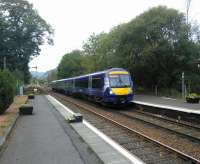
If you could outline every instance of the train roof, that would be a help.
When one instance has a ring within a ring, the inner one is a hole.
[[[126,69],[120,68],[112,68],[102,71],[100,71],[88,74],[79,76],[77,76],[69,78],[62,79],[51,81],[54,82],[52,83],[61,81],[70,80],[77,79],[86,77],[91,76],[103,74],[113,71],[128,71]]]

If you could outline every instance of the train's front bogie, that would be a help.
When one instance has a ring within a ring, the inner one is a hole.
[[[133,83],[130,76],[129,72],[128,72],[124,70],[119,70],[121,71],[111,71],[107,73],[107,75],[105,85],[106,86],[105,95],[104,101],[108,103],[111,103],[115,105],[118,104],[126,104],[131,102],[133,98]]]

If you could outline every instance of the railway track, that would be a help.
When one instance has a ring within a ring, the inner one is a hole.
[[[167,110],[163,108],[149,106],[145,105],[137,104],[136,103],[134,104],[137,109],[139,109],[139,111],[148,114],[158,116],[160,115],[161,116],[164,118],[165,118],[169,119],[173,121],[175,120],[181,123],[197,127],[200,127],[200,116],[198,114],[183,112],[178,111],[174,110]]]
[[[190,124],[176,121],[168,118],[161,117],[151,114],[134,110],[128,111],[117,111],[121,114],[129,118],[133,119],[138,120],[147,124],[151,124],[152,125],[156,127],[154,128],[163,128],[170,131],[171,132],[184,137],[195,142],[199,142],[200,144],[200,127],[194,126]]]
[[[148,116],[155,118],[156,118],[168,121],[169,122],[178,124],[189,127],[194,128],[195,128],[195,129],[200,131],[200,124],[190,122],[182,120],[180,119],[182,118],[177,119],[179,118],[176,119],[172,118],[159,114],[155,114],[148,112],[143,111],[143,109],[141,106],[138,111],[137,109],[137,112],[145,115]]]
[[[200,163],[200,159],[198,156],[199,153],[200,155],[199,144],[195,145],[196,143],[192,145],[193,151],[183,152],[185,151],[181,151],[176,147],[181,147],[180,143],[184,142],[178,142],[176,146],[168,144],[165,142],[161,142],[161,139],[159,138],[156,139],[150,135],[147,135],[147,133],[143,133],[144,127],[139,130],[138,125],[139,125],[137,122],[137,126],[133,127],[132,124],[136,125],[136,122],[133,122],[133,118],[125,116],[125,114],[117,113],[112,110],[108,111],[103,110],[99,110],[95,107],[87,104],[79,100],[75,100],[71,98],[55,93],[50,93],[55,97],[64,104],[71,107],[74,110],[83,114],[86,119],[96,127],[102,131],[129,151],[137,156],[146,163]],[[155,133],[159,133],[155,127],[153,128],[145,127],[150,129],[147,130]],[[174,135],[172,138],[173,139],[177,138]],[[164,135],[169,136],[169,134],[161,134]],[[189,148],[191,150],[191,144]]]

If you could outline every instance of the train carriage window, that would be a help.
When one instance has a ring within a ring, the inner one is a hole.
[[[86,78],[82,80],[82,87],[84,88],[88,88],[88,84],[89,78]]]
[[[70,80],[66,81],[65,82],[65,88],[70,89],[68,88],[72,88],[72,81]]]
[[[76,79],[75,82],[75,87],[80,88],[88,88],[88,84],[89,78],[85,78],[81,79]]]
[[[102,89],[101,88],[103,87],[104,79],[103,77],[92,77],[92,88]]]
[[[73,81],[71,79],[68,83],[68,87],[71,88],[73,87]]]
[[[76,88],[79,87],[79,83],[78,79],[75,79],[75,86]]]

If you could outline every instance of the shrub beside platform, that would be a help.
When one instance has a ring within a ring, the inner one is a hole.
[[[16,121],[18,117],[18,110],[22,104],[26,103],[27,99],[27,96],[16,96],[14,99],[14,101],[6,111],[4,114],[0,115],[0,151],[2,147],[2,146],[5,142],[12,128],[15,124]]]
[[[187,104],[188,103],[199,103],[199,98],[188,98],[186,97]]]
[[[199,95],[195,93],[192,93],[187,96],[186,97],[186,102],[189,103],[199,103],[200,97]]]
[[[31,115],[33,112],[33,106],[30,104],[26,104],[22,105],[19,109],[19,114],[22,115]]]
[[[28,99],[34,99],[35,98],[34,94],[29,94],[28,97]]]

